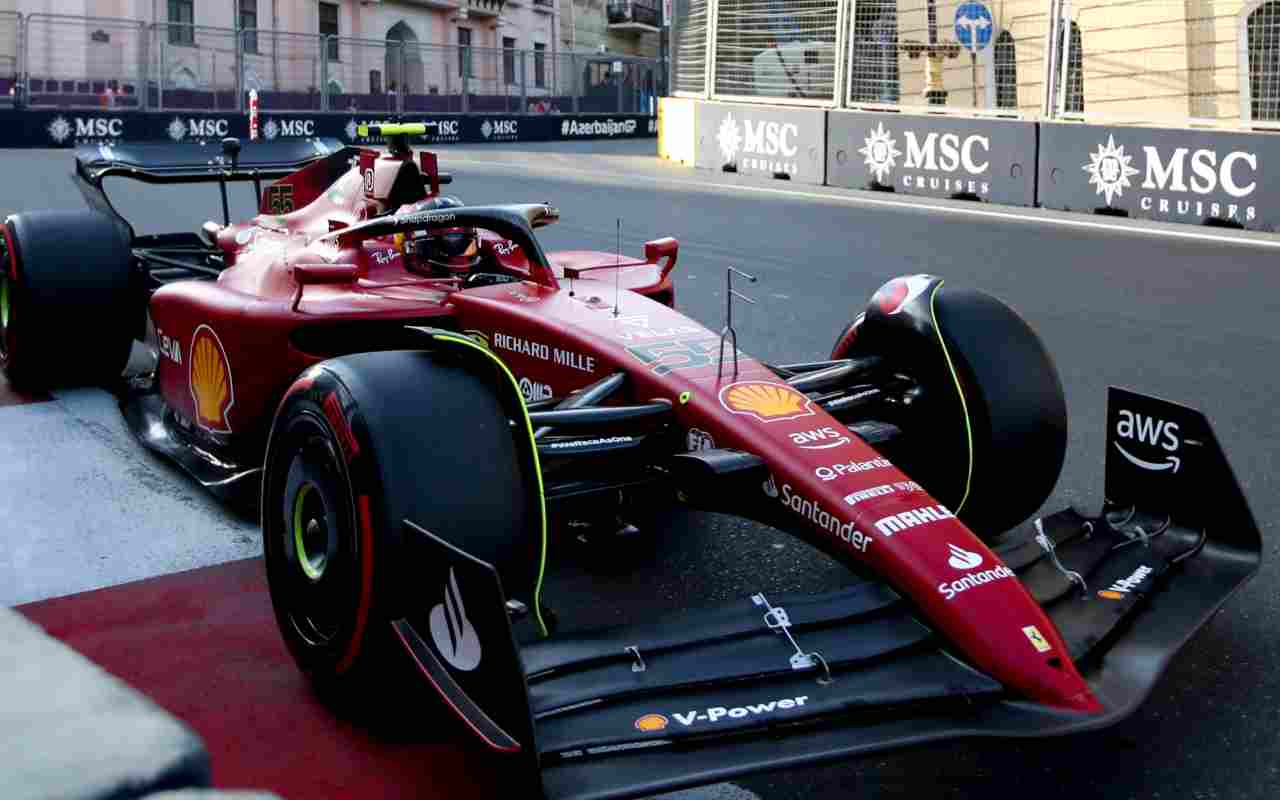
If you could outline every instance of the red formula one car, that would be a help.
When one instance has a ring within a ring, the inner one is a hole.
[[[412,663],[511,775],[551,797],[623,797],[946,737],[1051,735],[1099,728],[1132,713],[1186,640],[1259,568],[1259,531],[1206,418],[1188,408],[1115,388],[1108,397],[1105,502],[1097,517],[1065,510],[1008,533],[1039,508],[1058,479],[1067,440],[1064,396],[1054,365],[1028,324],[998,299],[919,274],[883,285],[822,362],[770,365],[739,351],[730,326],[718,333],[676,311],[671,276],[679,248],[671,238],[646,243],[642,260],[588,252],[545,253],[534,232],[559,217],[549,205],[465,206],[441,197],[434,157],[409,152],[410,127],[384,126],[391,148],[383,155],[324,142],[227,145],[224,153],[181,147],[79,150],[76,173],[97,213],[16,214],[4,225],[3,366],[20,386],[98,380],[119,372],[133,337],[146,335],[157,351],[156,369],[125,384],[121,404],[136,434],[217,492],[259,496],[266,564],[279,627],[300,667],[327,687],[381,680],[392,657]],[[795,535],[849,567],[850,586],[823,596],[770,596],[746,590],[740,602],[588,634],[554,633],[541,589],[556,560],[547,522],[573,503],[609,503],[631,491],[761,521]],[[102,178],[122,174],[153,182],[268,180],[259,215],[243,224],[207,224],[199,234],[135,237],[102,195]]]

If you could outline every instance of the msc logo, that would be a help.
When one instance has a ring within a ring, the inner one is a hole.
[[[1113,442],[1116,448],[1128,461],[1145,470],[1179,472],[1181,460],[1176,454],[1181,444],[1178,423],[1160,420],[1152,416],[1121,409],[1116,427],[1116,434],[1119,438],[1131,441],[1136,441],[1149,446],[1157,446],[1170,453],[1160,462],[1149,461],[1136,456],[1124,448],[1119,441]]]
[[[772,121],[754,121],[744,118],[741,131],[732,113],[728,113],[722,122],[717,133],[717,142],[726,161],[733,162],[741,151],[744,154],[794,157],[798,152],[798,148],[792,140],[799,135],[798,125],[794,123],[783,123]]]
[[[263,129],[264,137],[268,140],[273,140],[279,136],[286,137],[310,137],[315,135],[315,121],[307,119],[279,119],[269,118],[266,122]]]
[[[518,120],[512,119],[507,120],[485,120],[482,124],[480,129],[482,136],[486,139],[493,137],[514,137],[518,136]]]
[[[1125,146],[1116,144],[1112,135],[1106,144],[1098,144],[1097,151],[1089,154],[1090,162],[1082,166],[1097,194],[1103,196],[1107,206],[1133,186],[1132,178],[1142,174],[1141,190],[1173,194],[1140,196],[1138,203],[1142,210],[1168,215],[1253,220],[1256,216],[1256,207],[1232,202],[1249,197],[1257,189],[1258,155],[1237,149],[1223,154],[1213,149],[1177,147],[1165,158],[1157,147],[1148,144],[1141,148],[1145,163],[1142,168],[1134,164],[1135,154],[1126,154]],[[1196,199],[1220,191],[1226,195],[1224,202]]]
[[[906,151],[899,150],[897,139],[880,122],[875,129],[870,130],[864,140],[864,147],[858,150],[864,157],[864,163],[879,183],[886,183],[890,172],[896,168],[898,157],[905,155],[902,168],[938,172],[952,173],[962,170],[972,176],[985,174],[990,166],[986,156],[990,148],[990,138],[977,134],[962,137],[955,133],[930,132],[921,140],[912,129],[903,131]]]
[[[77,139],[96,139],[119,138],[124,134],[124,120],[120,118],[96,117],[83,118],[75,117],[70,120],[61,115],[54,118],[46,127],[50,137],[55,143],[60,144],[73,137]]]
[[[174,117],[167,129],[168,134],[173,141],[181,141],[188,137],[203,138],[226,137],[229,132],[229,121],[224,118],[188,118],[185,123],[180,117]]]

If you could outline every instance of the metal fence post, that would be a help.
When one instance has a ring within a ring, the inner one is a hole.
[[[328,53],[329,51],[328,40],[332,35],[323,35],[319,37],[320,45],[320,89],[321,110],[325,111],[329,110],[329,81],[328,76],[329,72]]]
[[[28,103],[30,96],[30,82],[29,59],[30,50],[29,41],[29,27],[31,16],[19,20],[21,30],[20,37],[22,44],[20,48],[20,62],[19,66],[23,90],[23,103],[25,107]]]
[[[464,114],[469,111],[469,97],[471,72],[473,61],[472,57],[473,53],[473,45],[469,45],[464,48],[460,44],[458,48],[461,77],[461,110]]]
[[[1058,67],[1058,76],[1059,80],[1056,97],[1056,109],[1055,116],[1060,117],[1065,114],[1066,106],[1071,58],[1071,42],[1070,11],[1069,0],[1060,0],[1060,13],[1058,21],[1059,40],[1062,44]]]
[[[622,63],[623,71],[617,73],[613,73],[613,66],[619,62],[615,61],[610,64],[610,71],[615,77],[617,87],[616,98],[616,109],[615,113],[622,113],[624,105],[624,89],[626,70],[625,62]]]
[[[719,0],[708,0],[707,21],[706,48],[704,71],[704,82],[703,97],[708,98],[714,97],[715,92],[716,58],[716,40],[718,32],[718,14]]]
[[[837,27],[833,60],[833,102],[835,108],[843,108],[848,95],[846,84],[852,72],[852,54],[851,37],[852,20],[855,19],[856,0],[839,0],[837,12]]]
[[[399,44],[399,78],[394,99],[396,113],[403,113],[404,105],[405,87],[410,84],[407,72],[407,60],[405,56],[405,52],[407,45],[406,41],[401,40]]]
[[[571,99],[572,97],[571,110],[574,114],[579,113],[579,88],[580,76],[577,69],[577,62],[576,53],[569,53],[570,81]]]
[[[1045,39],[1045,52],[1042,81],[1041,114],[1047,119],[1053,119],[1056,106],[1055,100],[1058,51],[1057,52],[1059,9],[1059,0],[1049,0],[1048,23]]]
[[[521,94],[520,113],[526,113],[529,107],[527,97],[527,71],[529,51],[522,51],[520,57],[520,76]]]

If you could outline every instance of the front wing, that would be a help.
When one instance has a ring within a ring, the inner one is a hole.
[[[496,572],[406,521],[406,537],[419,549],[415,562],[429,567],[422,586],[454,584],[488,659],[480,669],[454,670],[431,635],[426,612],[396,622],[396,632],[427,678],[482,741],[509,760],[509,772],[553,798],[629,797],[948,738],[1053,736],[1103,728],[1129,715],[1146,698],[1178,649],[1257,571],[1262,553],[1258,528],[1204,415],[1181,406],[1114,389],[1109,396],[1106,508],[1095,518],[1064,510],[1007,539],[995,551],[1048,612],[1067,644],[1072,658],[1106,710],[1093,715],[1061,711],[1014,697],[994,680],[959,660],[898,595],[879,583],[862,582],[826,596],[768,597],[756,594],[724,607],[688,612],[659,621],[549,639],[519,648],[512,637]],[[1130,457],[1137,446],[1124,438],[1126,415],[1173,425],[1178,437],[1177,464]]]

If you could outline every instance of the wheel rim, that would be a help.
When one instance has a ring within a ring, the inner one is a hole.
[[[343,461],[319,423],[304,416],[289,434],[290,445],[280,463],[287,469],[276,478],[283,483],[277,508],[274,541],[269,545],[277,556],[275,573],[282,610],[294,632],[310,647],[324,647],[340,639],[341,630],[349,623],[357,593],[352,580],[358,559],[354,521]]]
[[[336,549],[335,532],[330,524],[322,495],[315,483],[307,482],[297,492],[293,505],[292,526],[297,562],[306,578],[312,581],[318,581],[323,577],[331,552]]]

